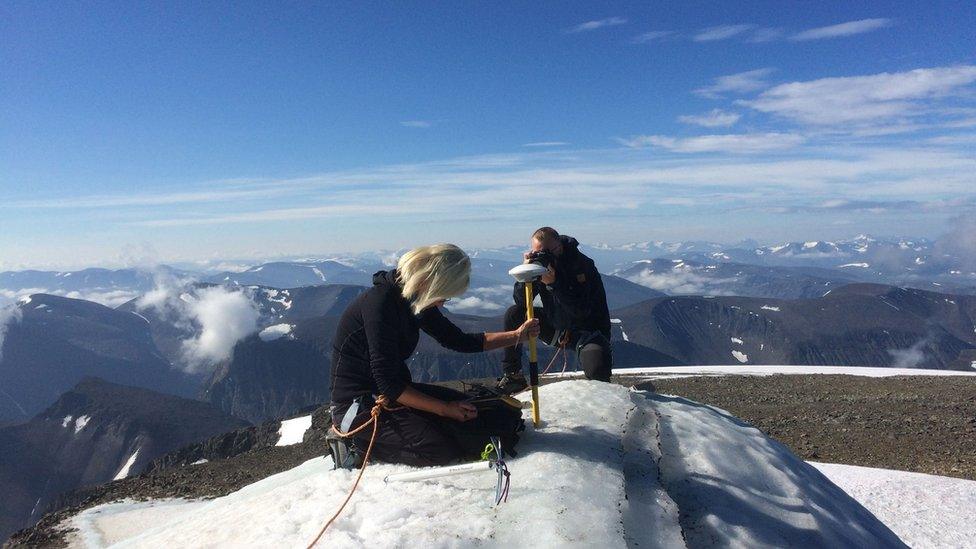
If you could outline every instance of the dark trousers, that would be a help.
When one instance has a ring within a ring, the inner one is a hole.
[[[402,463],[413,466],[430,466],[447,464],[457,461],[463,457],[462,449],[445,422],[459,423],[434,414],[406,407],[396,411],[383,411],[379,417],[379,428],[372,452],[371,459],[383,462]],[[444,387],[422,384],[411,384],[412,387],[434,398],[447,401],[462,400],[466,398],[464,394]],[[354,436],[355,445],[364,453],[368,447],[373,430],[372,425]],[[368,420],[373,403],[367,396],[366,401],[362,403],[353,426],[357,426]],[[332,419],[337,424],[341,422],[342,415]],[[336,411],[344,414],[345,410],[341,409]]]
[[[610,381],[612,370],[612,351],[610,343],[602,333],[580,331],[571,333],[566,345],[566,352],[575,351],[577,362],[582,368],[587,379],[603,381]],[[553,346],[558,346],[560,335],[548,321],[543,308],[535,307],[533,315],[540,320],[540,333],[539,340]],[[522,373],[522,343],[515,346],[505,348],[502,365],[505,373]],[[506,331],[514,330],[526,321],[526,309],[514,304],[506,312],[504,322]]]
[[[461,422],[416,409],[405,408],[395,411],[383,411],[378,418],[380,423],[371,458],[378,461],[416,466],[439,466],[477,458],[490,438],[497,419],[492,417],[492,411],[479,412],[479,416],[472,420]],[[431,397],[445,401],[465,400],[469,397],[463,393],[444,387],[412,382],[411,387]],[[372,426],[354,436],[355,444],[362,452],[366,452],[372,433]],[[357,426],[368,420],[372,402],[365,402],[352,425]],[[340,424],[345,409],[339,409],[333,421]]]

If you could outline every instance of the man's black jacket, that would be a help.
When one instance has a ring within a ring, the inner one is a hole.
[[[579,242],[574,238],[563,235],[559,237],[563,247],[563,253],[555,259],[556,278],[552,285],[546,286],[540,281],[535,281],[535,292],[540,296],[547,320],[556,330],[585,331],[599,331],[610,341],[610,318],[605,291],[601,277],[592,260],[578,250]],[[524,283],[516,282],[514,290],[515,304],[525,309]]]

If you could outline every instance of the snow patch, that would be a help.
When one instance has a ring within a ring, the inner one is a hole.
[[[74,430],[76,434],[83,430],[90,421],[91,417],[87,415],[85,415],[78,418],[75,422]]]
[[[741,363],[746,363],[748,360],[748,355],[739,351],[735,350],[732,351],[732,356]]]
[[[308,415],[300,417],[282,421],[279,430],[279,439],[275,445],[278,446],[286,446],[296,444],[303,442],[304,435],[311,426],[312,422],[312,416]]]
[[[887,525],[907,544],[916,548],[957,547],[976,547],[976,523],[972,519],[972,510],[976,505],[976,481],[925,474],[838,464],[809,463],[855,499]]]
[[[730,337],[731,342],[739,345],[743,345],[743,340],[739,338],[732,337],[731,339]]]
[[[279,339],[291,333],[293,326],[284,322],[283,324],[272,325],[262,330],[259,334],[260,340],[267,342]]]
[[[126,462],[113,478],[113,480],[120,480],[128,477],[130,470],[134,464],[138,456],[140,449],[136,449],[136,451],[130,456]]]
[[[839,268],[846,268],[850,267],[863,268],[868,268],[871,266],[867,263],[849,263],[847,264],[839,265]]]
[[[71,415],[67,415],[69,416],[64,417],[62,421],[62,426],[63,428],[67,428],[69,424],[73,422],[74,417]]]
[[[781,308],[767,305],[764,305],[760,307],[763,310],[767,310],[777,312],[779,312]]]

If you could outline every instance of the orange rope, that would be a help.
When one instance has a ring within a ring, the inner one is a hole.
[[[349,493],[344,501],[335,513],[326,523],[312,542],[306,548],[311,549],[320,539],[341,513],[350,500],[356,490],[366,468],[370,458],[378,432],[379,424],[378,419],[380,414],[383,410],[392,411],[397,411],[405,407],[388,407],[385,395],[380,395],[370,413],[372,418],[357,428],[345,433],[342,432],[333,425],[332,427],[340,437],[346,438],[354,435],[364,430],[372,423],[373,429],[369,444],[361,467],[358,475]]]

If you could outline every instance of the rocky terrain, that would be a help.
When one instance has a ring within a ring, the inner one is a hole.
[[[873,378],[844,375],[775,375],[771,376],[726,376],[661,379],[639,383],[640,387],[680,396],[724,409],[755,426],[786,445],[795,453],[806,460],[910,471],[976,480],[976,383],[972,377],[930,377],[926,376]]]

